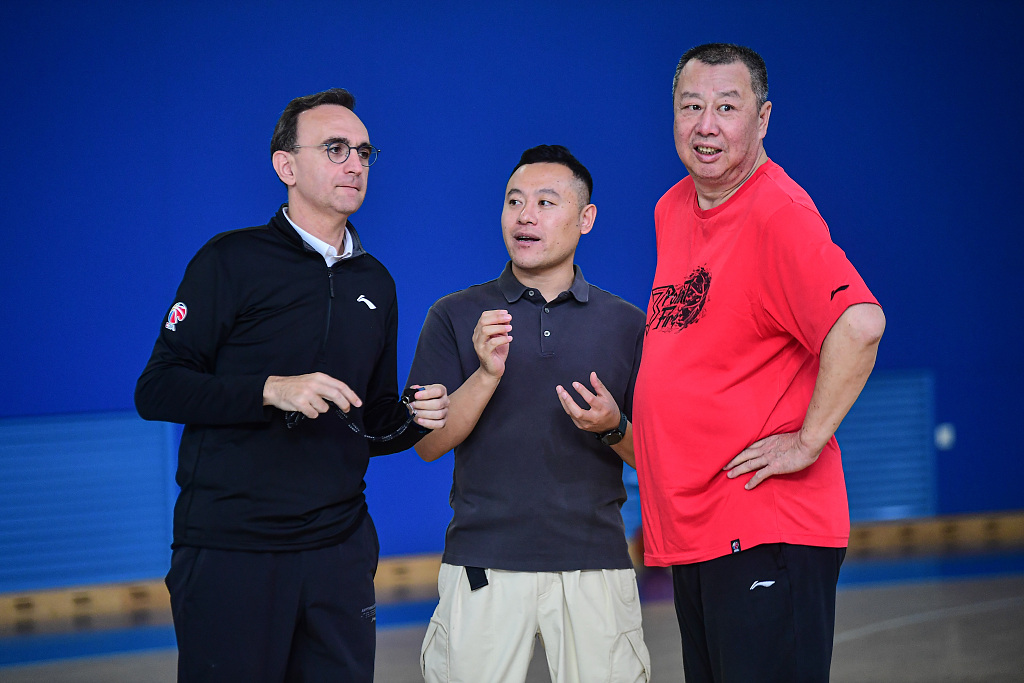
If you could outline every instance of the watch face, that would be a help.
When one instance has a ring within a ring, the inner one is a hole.
[[[617,444],[624,438],[628,423],[626,416],[623,412],[620,411],[620,419],[618,427],[602,434],[598,437],[601,442],[609,446]]]
[[[600,441],[609,446],[617,444],[621,441],[624,435],[623,433],[617,430],[605,434],[600,437]]]

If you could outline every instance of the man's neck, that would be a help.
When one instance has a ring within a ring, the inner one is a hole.
[[[530,288],[538,290],[547,302],[553,301],[557,296],[571,287],[575,277],[574,265],[570,261],[567,266],[560,266],[556,269],[539,273],[527,273],[521,270],[513,263],[512,268],[513,274],[519,282]]]
[[[752,167],[743,177],[738,183],[729,188],[723,189],[709,189],[700,187],[696,180],[694,184],[697,194],[698,206],[705,211],[716,207],[722,204],[735,194],[742,185],[750,179],[756,170],[768,160],[767,154],[762,146]]]
[[[302,206],[289,203],[288,208],[288,215],[291,220],[305,231],[332,246],[340,253],[344,250],[346,228],[348,215],[334,214],[330,216],[303,210]]]

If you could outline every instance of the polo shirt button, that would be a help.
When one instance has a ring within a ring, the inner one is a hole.
[[[550,331],[545,330],[544,332],[544,336],[547,337],[549,337],[551,333],[550,332]]]
[[[528,295],[532,297],[533,295],[534,297],[534,290],[528,290]]]
[[[546,307],[542,310],[546,313],[549,313],[550,311],[550,309]]]

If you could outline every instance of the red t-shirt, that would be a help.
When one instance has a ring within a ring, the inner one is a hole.
[[[767,436],[800,430],[816,381],[821,345],[836,321],[850,305],[877,302],[841,249],[832,242],[827,227],[807,193],[769,160],[725,203],[707,211],[699,208],[692,178],[683,178],[660,199],[655,210],[658,262],[647,315],[647,328],[634,402],[634,434],[641,495],[646,565],[659,566],[705,561],[760,544],[778,542],[825,547],[846,547],[849,536],[849,513],[839,449],[834,436],[813,465],[797,473],[771,477],[749,492],[742,487],[754,474],[729,479],[721,468],[749,445]]]

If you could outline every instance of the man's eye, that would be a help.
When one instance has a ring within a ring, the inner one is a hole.
[[[554,203],[549,200],[543,199],[538,202],[540,206],[549,206],[554,205],[552,204]]]
[[[357,149],[357,153],[360,159],[367,160],[371,155],[372,150],[367,146],[362,146]]]
[[[345,145],[341,143],[336,143],[329,146],[327,150],[330,155],[341,156],[345,154],[347,150]]]
[[[515,206],[519,204],[521,202],[517,199],[509,199],[508,201],[508,205],[511,206]]]
[[[701,106],[697,104],[690,104],[682,106],[683,111],[700,111]]]
[[[722,104],[720,108],[721,111],[730,111],[735,110],[733,106],[729,104]]]

